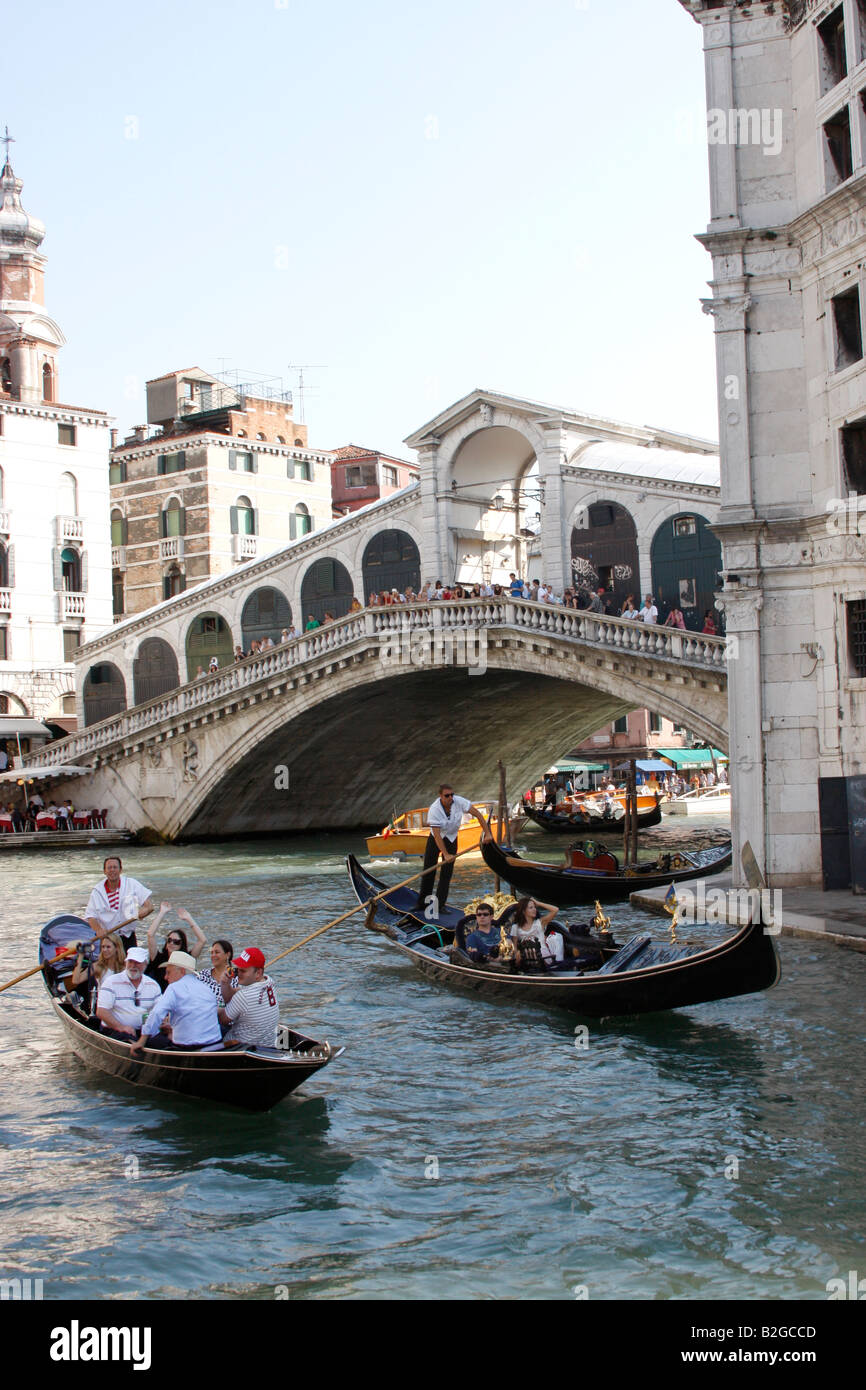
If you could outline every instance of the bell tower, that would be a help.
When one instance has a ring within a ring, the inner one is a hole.
[[[22,181],[14,175],[9,156],[9,145],[14,142],[7,129],[1,141],[6,147],[0,179],[0,396],[31,403],[57,401],[57,354],[65,339],[59,326],[44,313],[44,275],[46,260],[40,249],[45,233],[44,224],[26,213],[21,204]]]

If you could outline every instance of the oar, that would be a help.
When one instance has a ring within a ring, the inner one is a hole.
[[[45,964],[49,964],[75,953],[83,946],[89,946],[102,938],[94,937],[87,941],[70,946],[59,952],[51,959],[24,972],[0,986],[1,992],[43,970]],[[134,918],[125,921],[104,935],[111,935],[120,931],[123,927],[140,919]]]
[[[339,924],[358,912],[369,908],[382,898],[395,891],[416,881],[432,870],[428,868],[421,871],[397,884],[390,886],[361,903],[315,931],[268,962],[269,967],[285,956],[298,949],[334,926]],[[454,858],[460,857],[464,854],[476,849],[478,845],[471,845],[457,853]]]

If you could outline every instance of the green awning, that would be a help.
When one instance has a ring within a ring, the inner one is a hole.
[[[607,764],[600,764],[592,762],[579,761],[565,758],[567,759],[558,759],[552,766],[552,770],[561,773],[588,772],[597,772],[606,770]]]
[[[659,757],[667,759],[678,769],[698,769],[711,766],[713,759],[709,749],[665,749],[659,748],[654,751]],[[728,755],[714,748],[712,752],[717,763],[729,763]]]

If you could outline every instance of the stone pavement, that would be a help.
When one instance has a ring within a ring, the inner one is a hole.
[[[866,897],[855,896],[847,891],[823,891],[816,888],[793,887],[770,891],[775,908],[781,915],[782,924],[781,935],[824,940],[860,951],[866,951]],[[726,893],[732,885],[730,872],[675,885],[679,896],[688,890],[696,895],[701,884],[708,898],[714,888]],[[667,888],[657,888],[630,894],[631,905],[665,916],[663,902]],[[738,918],[735,898],[729,905],[716,897],[709,900],[715,904],[719,919],[736,923]]]

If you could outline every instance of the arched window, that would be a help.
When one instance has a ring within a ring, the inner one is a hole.
[[[238,430],[236,437],[244,439],[248,437],[245,430]]]
[[[194,620],[188,631],[186,640],[187,680],[194,680],[200,666],[206,674],[212,658],[216,657],[220,666],[233,663],[234,651],[231,632],[227,624],[221,616],[212,612],[202,614]]]
[[[171,646],[162,638],[148,638],[141,643],[133,663],[134,703],[139,704],[154,699],[177,688],[180,683],[177,659]]]
[[[68,472],[61,475],[58,488],[58,514],[64,516],[78,516],[78,494],[77,481],[74,475]]]
[[[172,564],[163,578],[163,600],[170,599],[185,591],[185,576],[178,564]]]
[[[89,726],[122,712],[126,707],[125,683],[122,674],[113,663],[101,663],[90,668],[85,679],[83,691],[84,715],[85,726]]]
[[[278,434],[276,438],[278,443],[282,445],[285,445],[286,441],[284,437]]]
[[[82,593],[82,575],[81,556],[79,552],[71,547],[62,549],[61,559],[62,588],[68,592]]]
[[[112,612],[114,617],[118,617],[123,616],[125,609],[125,597],[124,574],[121,570],[114,569],[112,572]]]
[[[309,534],[313,528],[313,520],[307,507],[303,504],[297,504],[290,516],[290,539],[295,539]]]
[[[113,547],[124,546],[127,542],[127,531],[126,520],[120,510],[115,508],[111,512],[111,543]]]
[[[177,497],[169,497],[162,511],[162,536],[165,538],[181,536],[185,534],[185,510]]]
[[[47,362],[43,365],[42,374],[42,397],[45,402],[53,402],[54,398],[54,376],[51,364]]]
[[[305,447],[303,440],[299,438],[295,438],[294,442],[295,446],[300,447]]]
[[[3,357],[0,361],[0,389],[7,394],[12,394],[12,389],[11,365],[9,357]]]
[[[256,440],[264,441],[266,437],[263,432],[259,431],[256,435]]]
[[[364,592],[367,599],[375,592],[397,588],[402,592],[408,585],[418,591],[421,583],[419,550],[412,537],[402,530],[390,529],[377,533],[366,546],[362,563]]]
[[[599,587],[605,590],[603,602],[615,616],[619,613],[630,592],[637,602],[640,598],[640,577],[636,526],[629,512],[618,504],[600,500],[582,509],[578,519],[584,524],[573,527],[571,535],[572,574],[575,589],[594,593]]]
[[[302,615],[298,623],[299,629],[312,615],[321,622],[327,611],[335,618],[343,617],[349,610],[354,593],[350,574],[340,562],[329,558],[323,558],[311,565],[304,576],[301,593]]]
[[[2,467],[0,467],[0,506],[4,505],[3,504],[4,496],[4,473]]]
[[[245,602],[241,617],[242,631],[241,641],[245,651],[249,651],[253,640],[260,641],[267,636],[276,644],[280,643],[282,630],[291,627],[291,608],[284,594],[272,586],[255,590]]]
[[[257,534],[257,528],[256,513],[249,498],[241,495],[237,500],[236,504],[231,508],[231,535],[252,535]]]
[[[706,609],[713,610],[715,604],[714,591],[719,587],[722,558],[720,541],[711,532],[707,520],[698,513],[682,513],[662,523],[654,535],[651,548],[651,567],[654,598],[661,622],[674,606],[681,609],[687,629],[702,630]],[[719,625],[719,615],[715,614],[717,629]]]

